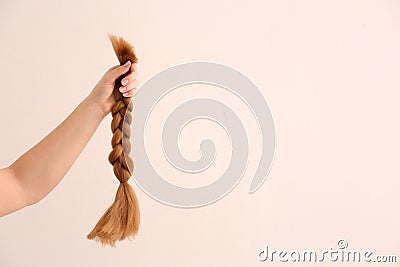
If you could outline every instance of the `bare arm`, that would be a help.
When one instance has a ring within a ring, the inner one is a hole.
[[[124,84],[124,78],[120,91],[126,90],[125,97],[133,96],[137,92],[136,66],[129,63],[125,66],[115,66],[108,71],[99,82],[89,96],[84,99],[66,119],[42,140],[19,158],[11,165],[7,168],[0,170],[0,216],[6,215],[24,207],[36,203],[42,199],[58,184],[68,171],[84,148],[92,136],[102,120],[110,111],[115,100],[112,94],[115,81],[117,78],[131,69],[132,73],[127,76],[128,82]]]

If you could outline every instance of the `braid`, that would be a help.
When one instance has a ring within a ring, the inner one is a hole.
[[[120,182],[114,202],[104,214],[91,232],[87,237],[89,239],[94,239],[105,245],[115,246],[115,242],[136,235],[138,231],[140,220],[140,213],[138,201],[134,191],[128,182],[132,174],[134,165],[133,161],[129,155],[131,151],[130,136],[130,125],[132,121],[132,117],[131,113],[133,106],[131,102],[131,97],[125,99],[118,90],[121,80],[130,73],[128,72],[116,80],[113,92],[116,101],[112,108],[112,116],[111,129],[113,134],[111,143],[113,148],[108,158],[113,167],[114,174]],[[131,45],[122,38],[111,35],[109,35],[112,45],[121,65],[125,64],[129,60],[132,64],[137,62],[137,58]]]
[[[131,176],[131,170],[133,170],[133,161],[129,155],[131,151],[130,139],[130,124],[132,121],[131,110],[132,112],[132,105],[130,102],[131,98],[123,98],[118,90],[114,90],[115,96],[117,102],[115,104],[112,108],[112,112],[113,120],[112,118],[111,128],[113,135],[111,144],[113,149],[109,155],[109,161],[113,166],[115,175],[121,183],[126,183]]]

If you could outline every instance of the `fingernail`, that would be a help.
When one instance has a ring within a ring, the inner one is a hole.
[[[124,78],[126,79],[123,79],[121,83],[123,84],[121,85],[126,85],[128,82],[128,78]]]
[[[124,65],[124,66],[128,66],[130,63],[130,61],[127,61]]]
[[[126,91],[126,87],[120,87],[120,92],[123,93]]]

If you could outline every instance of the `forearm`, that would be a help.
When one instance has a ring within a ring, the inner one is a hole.
[[[77,158],[93,134],[104,117],[103,113],[90,96],[83,100],[69,116],[57,127],[42,140],[19,158],[8,168],[24,189],[28,204],[36,203],[43,198],[60,182]]]
[[[107,71],[96,85],[88,97],[84,99],[68,117],[42,140],[19,158],[11,165],[8,168],[0,169],[0,217],[9,214],[26,206],[36,203],[45,197],[62,179],[78,157],[104,117],[109,113],[116,100],[113,93],[117,86],[123,97],[133,97],[137,90],[138,83],[135,78],[137,74],[136,69],[136,64],[131,64],[128,60],[127,64],[114,66]],[[116,84],[116,80],[124,74],[127,74],[121,82],[121,84]]]

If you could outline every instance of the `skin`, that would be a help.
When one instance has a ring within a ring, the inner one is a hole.
[[[121,81],[120,90],[124,97],[131,97],[135,95],[138,89],[137,72],[137,65],[128,62],[123,66],[114,66],[107,71],[96,85],[92,91],[75,109],[65,120],[37,144],[25,153],[7,168],[0,169],[0,217],[11,213],[30,205],[37,203],[50,193],[66,174],[91,138],[102,120],[111,112],[111,107],[115,103],[115,99],[112,93],[117,78],[131,69],[131,73]]]

